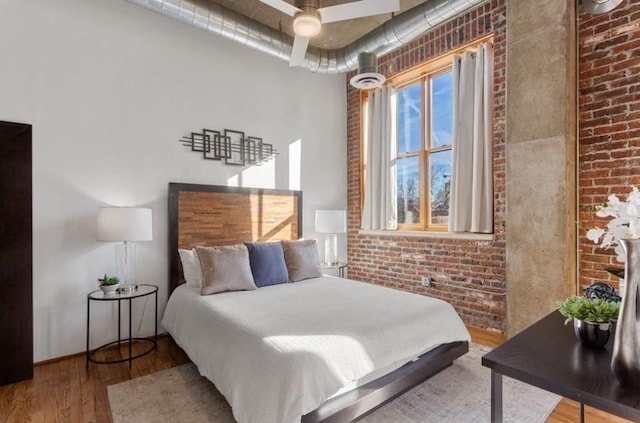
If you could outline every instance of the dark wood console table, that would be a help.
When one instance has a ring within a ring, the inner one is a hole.
[[[564,318],[556,310],[541,320],[485,355],[482,359],[482,364],[491,369],[491,422],[502,423],[502,375],[507,376],[574,400],[581,404],[581,422],[584,422],[584,404],[588,405],[633,421],[640,421],[640,391],[619,386],[610,369],[613,335],[604,349],[590,349],[581,345],[574,335],[572,324],[564,325]]]

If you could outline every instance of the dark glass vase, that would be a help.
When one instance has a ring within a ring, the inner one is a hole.
[[[618,381],[622,386],[639,387],[640,383],[640,294],[639,290],[640,274],[640,239],[624,239],[618,241],[626,253],[625,270],[625,279],[624,290],[615,335],[611,366],[612,371]]]
[[[574,318],[573,321],[574,331],[579,341],[588,348],[601,348],[606,344],[609,339],[611,331],[611,323],[590,323]]]

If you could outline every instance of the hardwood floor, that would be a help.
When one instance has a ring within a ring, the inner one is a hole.
[[[568,423],[579,422],[579,403],[565,398],[564,397],[546,421],[546,423]],[[588,423],[604,422],[609,423],[627,423],[632,421],[624,419],[618,417],[590,407],[585,407],[585,421]]]
[[[188,358],[169,336],[160,336],[158,342],[158,350],[135,360],[130,371],[126,363],[103,365],[90,364],[89,370],[85,370],[85,358],[83,354],[36,366],[33,379],[8,386],[0,387],[0,423],[69,423],[86,422],[109,423],[111,419],[107,399],[106,386],[139,377],[188,362]],[[546,423],[570,423],[579,422],[579,404],[563,398]],[[468,327],[473,341],[491,347],[495,347],[505,340],[504,334]],[[622,423],[628,421],[588,407],[585,420],[589,423],[605,422],[610,423]],[[116,348],[104,352],[101,358],[116,358],[122,354]],[[134,345],[134,353],[146,348],[146,345]]]
[[[91,422],[110,423],[111,419],[107,398],[106,386],[139,377],[189,362],[188,358],[169,336],[161,336],[158,340],[158,347],[156,351],[135,360],[130,371],[127,363],[100,365],[90,363],[88,371],[85,367],[85,354],[78,355],[58,361],[36,366],[33,379],[8,386],[0,387],[0,422],[9,423],[29,422],[34,423],[79,423]],[[99,358],[113,359],[120,356],[120,351],[113,349],[105,351]],[[134,353],[143,351],[148,345],[134,344]]]
[[[499,345],[507,339],[505,335],[502,333],[474,327],[470,326],[466,326],[468,330],[471,335],[473,342],[493,348]]]

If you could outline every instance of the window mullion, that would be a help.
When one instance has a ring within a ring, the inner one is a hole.
[[[445,145],[441,146],[429,149],[428,150],[429,153],[435,153],[437,152],[450,150],[452,149],[452,145]]]
[[[430,77],[426,76],[423,82],[423,130],[424,134],[423,139],[423,143],[421,151],[421,181],[424,186],[421,197],[421,215],[424,220],[421,221],[423,229],[427,229],[431,220],[430,193],[430,187],[431,183],[429,173],[429,156],[428,152],[431,145],[431,104],[430,81]]]
[[[418,156],[421,153],[418,151],[412,151],[410,152],[403,153],[401,154],[397,154],[396,159],[400,159]]]

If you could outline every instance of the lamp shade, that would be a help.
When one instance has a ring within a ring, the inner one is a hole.
[[[316,210],[315,219],[315,231],[318,233],[328,233],[337,234],[346,232],[346,212],[343,210]]]
[[[104,207],[99,209],[98,220],[98,233],[97,237],[99,241],[110,241],[114,242],[129,241],[152,241],[152,210],[148,208],[108,207]]]

